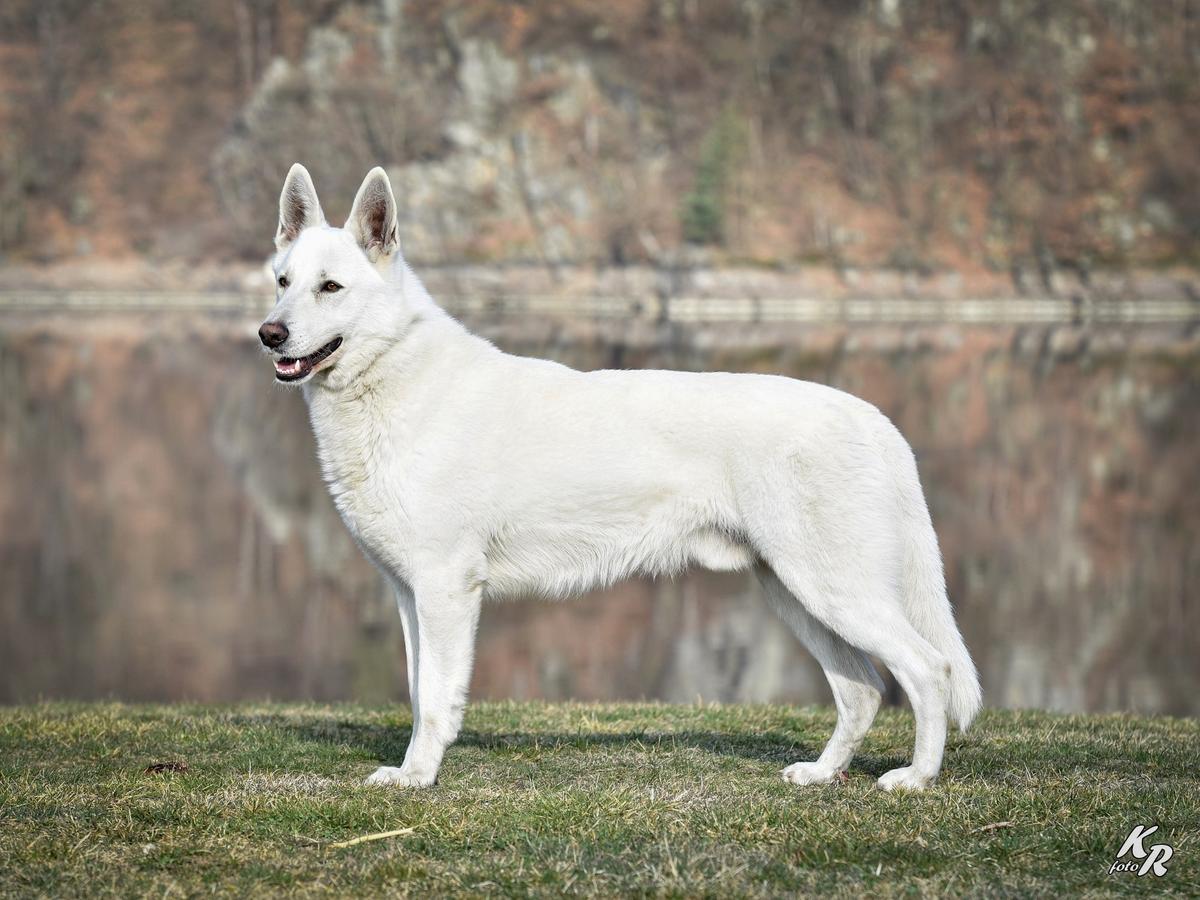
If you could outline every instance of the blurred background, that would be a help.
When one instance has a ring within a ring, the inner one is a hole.
[[[273,297],[266,268],[283,176],[294,160],[309,166],[330,221],[341,221],[366,170],[384,164],[398,193],[403,251],[447,308],[504,348],[586,368],[644,367],[773,372],[834,384],[880,405],[915,446],[960,623],[994,706],[1200,714],[1200,4],[1192,0],[860,0],[531,0],[527,1],[7,0],[0,9],[0,702],[52,697],[225,700],[256,697],[381,700],[406,697],[402,638],[392,600],[346,534],[320,481],[301,396],[277,388],[253,334]],[[694,572],[674,581],[634,582],[568,603],[514,603],[486,608],[472,693],[478,697],[829,702],[822,676],[764,604],[752,576]]]

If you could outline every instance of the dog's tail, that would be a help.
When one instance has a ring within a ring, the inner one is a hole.
[[[937,540],[921,488],[914,460],[909,450],[907,465],[901,467],[901,492],[904,539],[902,592],[906,616],[917,632],[945,657],[949,667],[947,711],[962,731],[966,730],[983,703],[977,671],[955,621],[947,594],[942,560]]]

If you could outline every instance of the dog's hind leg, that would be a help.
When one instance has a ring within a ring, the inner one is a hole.
[[[944,656],[919,634],[907,620],[897,599],[863,590],[865,585],[840,584],[833,578],[814,583],[802,567],[790,571],[785,563],[767,558],[768,562],[790,592],[802,602],[810,615],[848,644],[876,657],[895,675],[911,704],[916,722],[916,739],[912,765],[887,772],[878,780],[878,787],[887,790],[898,788],[919,789],[929,786],[936,778],[940,769],[946,736],[946,706],[949,682],[949,667]]]
[[[873,721],[881,701],[883,685],[873,665],[863,652],[849,644],[812,616],[768,567],[760,565],[756,572],[763,586],[769,604],[790,627],[820,665],[830,686],[837,711],[837,722],[832,736],[817,760],[812,762],[797,762],[782,771],[783,779],[796,784],[829,783],[848,765]]]
[[[940,770],[945,741],[950,674],[947,658],[916,630],[908,616],[904,600],[904,507],[895,491],[895,475],[880,448],[881,439],[867,432],[850,434],[833,452],[789,456],[784,466],[769,467],[743,485],[741,500],[746,535],[760,558],[812,618],[850,646],[877,659],[892,672],[910,701],[916,722],[916,739],[912,765],[883,774],[878,787],[920,789],[932,783]]]
[[[427,786],[435,783],[445,749],[457,736],[461,726],[473,661],[475,636],[480,611],[481,589],[476,586],[454,590],[435,588],[418,589],[416,593],[397,591],[404,629],[413,713],[413,731],[402,767],[381,767],[367,779],[367,784],[393,784],[405,786]]]

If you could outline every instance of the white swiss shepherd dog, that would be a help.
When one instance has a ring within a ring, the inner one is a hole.
[[[818,759],[789,765],[782,777],[797,785],[829,783],[845,770],[881,704],[881,682],[868,653],[891,669],[911,702],[917,728],[913,764],[884,773],[877,783],[883,789],[925,789],[940,772],[948,716],[965,730],[982,702],[977,676],[947,599],[940,553],[910,448],[889,420],[870,404],[830,387],[777,376],[659,371],[576,371],[554,362],[509,355],[468,331],[437,306],[400,255],[394,194],[382,168],[366,175],[343,229],[327,225],[308,171],[296,164],[282,187],[276,247],[277,304],[259,332],[281,383],[303,386],[325,481],[339,511],[361,549],[393,584],[403,622],[414,727],[402,766],[382,766],[367,779],[368,784],[431,786],[462,722],[482,600],[575,594],[635,575],[672,575],[693,565],[721,571],[754,569],[770,603],[818,661],[830,684],[838,715],[833,735]]]

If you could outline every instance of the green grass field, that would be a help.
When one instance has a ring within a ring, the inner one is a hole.
[[[883,713],[843,784],[799,789],[777,777],[782,765],[816,755],[834,723],[832,710],[753,706],[475,704],[469,708],[463,736],[447,755],[438,786],[425,790],[363,787],[359,782],[381,762],[398,763],[408,738],[407,710],[318,705],[158,706],[53,704],[0,708],[0,895],[9,896],[260,894],[671,895],[1096,895],[1155,892],[1200,894],[1200,722],[1182,719],[987,712],[966,736],[951,736],[941,782],[926,794],[886,794],[873,788],[874,777],[908,760],[913,720],[901,711]],[[1134,824],[1161,825],[1149,843],[1165,841],[1175,848],[1164,877],[1107,874],[1121,844]],[[148,765],[184,761],[187,772],[147,773]],[[336,847],[359,836],[403,829],[397,836]]]

